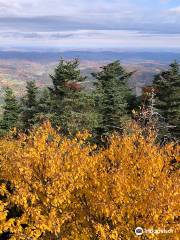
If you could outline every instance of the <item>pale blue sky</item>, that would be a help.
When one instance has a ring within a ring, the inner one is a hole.
[[[138,48],[180,48],[180,0],[0,0],[0,47],[30,46],[37,47],[58,47],[59,49],[72,48]]]

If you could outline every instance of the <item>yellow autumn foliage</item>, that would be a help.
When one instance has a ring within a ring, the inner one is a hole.
[[[7,196],[0,201],[0,234],[7,231],[11,233],[11,239],[38,239],[47,240],[51,239],[74,240],[121,240],[138,239],[134,231],[138,227],[145,229],[162,229],[171,230],[173,234],[143,234],[140,239],[178,239],[178,219],[179,209],[178,200],[179,188],[178,170],[172,168],[171,160],[178,161],[179,145],[174,143],[169,143],[162,147],[155,143],[155,135],[151,131],[148,136],[144,137],[143,131],[136,126],[133,127],[132,131],[121,136],[113,135],[109,140],[109,147],[105,149],[99,149],[87,143],[88,132],[78,133],[74,138],[69,138],[59,135],[52,127],[48,121],[28,135],[23,134],[14,139],[11,135],[0,139],[0,179],[11,183],[14,191],[9,191],[4,183],[0,185],[0,196]],[[15,205],[23,211],[19,216],[12,218],[8,217],[9,206]]]

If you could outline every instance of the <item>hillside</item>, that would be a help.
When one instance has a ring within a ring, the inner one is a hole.
[[[58,61],[60,57],[67,59],[76,57],[82,60],[101,61],[112,61],[116,60],[131,61],[136,61],[134,62],[140,61],[140,62],[152,60],[150,61],[156,61],[165,63],[169,63],[171,61],[175,59],[180,61],[180,52],[159,52],[157,51],[151,52],[121,51],[68,51],[56,52],[50,51],[52,52],[28,51],[0,51],[0,59],[9,60],[13,59],[34,61],[41,62],[47,62]]]
[[[125,52],[121,53],[109,52],[72,52],[63,52],[59,53],[49,52],[6,52],[0,51],[0,102],[2,102],[2,91],[4,87],[9,86],[13,88],[18,96],[21,96],[24,91],[25,87],[27,81],[31,80],[35,80],[38,86],[41,87],[50,85],[51,82],[48,74],[52,72],[58,61],[62,57],[69,59],[79,57],[81,63],[80,66],[83,74],[88,77],[85,83],[85,87],[89,89],[93,87],[91,73],[98,70],[102,65],[118,59],[121,60],[123,66],[129,70],[135,71],[134,75],[129,84],[136,94],[139,95],[143,86],[151,84],[154,74],[158,73],[161,69],[167,68],[167,65],[174,59],[180,59],[180,54],[170,53],[163,53],[159,54],[155,53],[145,53],[141,52],[137,53],[131,53]]]

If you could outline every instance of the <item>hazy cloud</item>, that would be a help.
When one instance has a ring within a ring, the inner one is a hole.
[[[143,42],[139,38],[141,33],[144,45],[155,45],[155,39],[157,42],[157,46],[159,46],[159,40],[162,40],[163,44],[179,46],[178,39],[180,32],[180,11],[179,0],[155,0],[151,1],[147,0],[87,0],[15,0],[0,0],[0,46],[6,42],[10,44],[12,39],[19,44],[25,39],[24,43],[32,45],[42,41],[47,41],[43,44],[55,44],[60,44],[56,41],[64,41],[68,40],[70,45],[80,38],[83,39],[82,45],[88,45],[97,40],[107,44],[108,38],[113,47],[114,44],[125,44],[125,40],[121,43],[121,39],[116,38],[124,38],[121,32],[125,31],[129,45],[134,42]],[[147,38],[151,38],[151,43]],[[131,42],[129,38],[133,38]],[[109,35],[111,32],[112,36]]]
[[[164,35],[160,34],[150,34],[136,31],[116,30],[79,30],[77,31],[55,32],[40,32],[36,33],[22,32],[2,32],[0,35],[0,42],[1,42],[9,46],[14,46],[14,39],[16,39],[16,43],[20,46],[42,46],[40,47],[52,46],[60,49],[75,48],[127,48],[130,46],[133,48],[165,48],[168,46],[173,46],[180,49],[180,34],[168,34]]]

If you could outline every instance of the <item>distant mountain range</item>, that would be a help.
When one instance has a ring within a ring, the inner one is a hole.
[[[51,81],[48,73],[52,73],[60,58],[70,59],[75,58],[80,58],[80,65],[81,73],[88,77],[84,85],[88,89],[92,89],[93,85],[93,79],[91,73],[98,71],[101,66],[115,60],[120,60],[123,66],[129,71],[133,71],[135,72],[133,76],[129,81],[129,85],[137,95],[140,95],[143,87],[152,84],[153,79],[155,74],[157,74],[164,69],[167,69],[169,64],[176,59],[180,63],[180,52],[152,52],[118,51],[66,51],[62,52],[48,51],[49,52],[41,51],[0,51],[0,106],[3,98],[3,89],[7,86],[11,87],[15,92],[17,96],[22,96],[24,92],[27,81],[35,80],[38,87],[50,86]]]
[[[126,51],[122,52],[116,51],[75,51],[53,52],[40,52],[34,51],[30,52],[30,51],[25,52],[19,51],[0,51],[0,59],[3,60],[13,59],[24,60],[34,61],[41,62],[47,62],[58,61],[61,57],[67,59],[78,58],[81,60],[105,61],[121,60],[124,61],[142,61],[157,61],[163,63],[169,63],[176,59],[178,61],[180,61],[180,52],[174,53],[176,52],[141,52],[129,51],[131,52]]]

